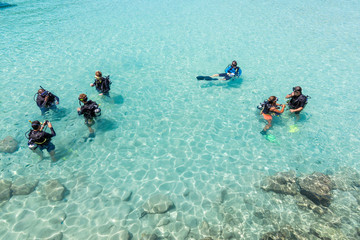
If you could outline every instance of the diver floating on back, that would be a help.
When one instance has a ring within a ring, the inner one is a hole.
[[[59,104],[59,98],[54,94],[46,90],[42,87],[40,85],[40,88],[36,94],[34,96],[34,100],[41,111],[42,116],[43,115],[48,111],[50,110],[50,109],[55,111],[57,110],[57,106],[55,106]],[[35,98],[36,95],[36,100]]]
[[[110,89],[110,85],[113,83],[110,80],[110,75],[106,76],[107,77],[102,77],[102,75],[101,71],[96,71],[95,73],[95,77],[94,82],[89,85],[92,87],[96,86],[95,87],[96,89],[99,93],[99,95],[103,95],[108,96],[110,97],[109,93]]]
[[[217,80],[219,79],[214,77],[224,77],[224,78],[220,80],[229,80],[235,78],[240,77],[241,73],[242,73],[241,69],[237,66],[237,62],[235,60],[225,68],[224,73],[215,74],[211,76],[197,76],[197,80],[204,80],[208,81]]]

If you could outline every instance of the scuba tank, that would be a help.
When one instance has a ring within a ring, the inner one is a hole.
[[[101,109],[97,107],[97,108],[94,109],[94,113],[95,117],[97,117],[101,116]]]
[[[29,139],[28,143],[28,147],[30,150],[34,150],[39,146],[32,140],[34,139]]]
[[[260,103],[257,107],[257,109],[261,110],[260,114],[264,113],[265,114],[269,114],[269,111],[271,107],[275,107],[276,109],[280,109],[280,106],[271,106],[271,102],[270,104],[269,100],[264,100],[264,102]],[[278,101],[278,98],[276,98],[275,101]]]
[[[93,117],[97,117],[101,116],[101,109],[97,103],[92,101],[90,104],[87,104],[81,105],[81,101],[79,99],[79,104],[82,108],[84,106],[87,111],[86,110],[87,114],[85,115],[89,115]]]

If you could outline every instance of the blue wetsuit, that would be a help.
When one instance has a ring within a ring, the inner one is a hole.
[[[234,66],[230,65],[225,69],[225,73],[220,73],[219,76],[223,77],[227,80],[228,80],[234,77],[238,77],[240,76],[242,72],[240,68],[238,66],[236,67],[232,67]],[[231,75],[228,75],[229,74]]]

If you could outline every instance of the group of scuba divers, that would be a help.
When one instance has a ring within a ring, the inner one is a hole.
[[[43,157],[43,150],[46,149],[50,154],[52,161],[56,161],[55,156],[55,147],[51,140],[56,134],[50,122],[46,120],[43,124],[36,120],[32,122],[32,129],[27,132],[26,136],[28,139],[28,145],[31,150],[40,156],[41,160]],[[78,114],[84,116],[85,124],[88,128],[89,132],[89,138],[95,137],[95,133],[91,126],[94,125],[96,117],[101,116],[101,110],[96,102],[88,99],[87,94],[81,93],[78,98],[80,106],[77,110]],[[266,135],[267,130],[271,127],[273,116],[277,116],[284,112],[286,105],[277,103],[278,98],[274,96],[270,96],[267,100],[260,104],[257,108],[261,110],[260,114],[263,116],[267,123],[261,132],[261,134]],[[33,98],[35,100],[43,115],[50,110],[57,111],[57,106],[59,103],[59,97],[52,93],[46,90],[40,86],[40,88]],[[309,96],[302,95],[302,89],[299,85],[293,88],[293,92],[284,97],[290,100],[287,103],[291,113],[299,114],[303,110],[307,103]],[[227,66],[223,73],[215,74],[211,76],[198,76],[197,80],[204,80],[208,81],[219,80],[217,77],[224,77],[220,80],[229,80],[240,77],[242,70],[237,66],[237,62],[235,60]],[[103,77],[101,71],[96,71],[94,82],[90,84],[91,88],[95,86],[100,95],[110,97],[109,93],[111,83],[110,76]],[[50,128],[51,133],[46,132],[46,126]]]
[[[39,155],[41,160],[43,159],[43,149],[47,150],[50,155],[53,162],[56,162],[55,153],[55,145],[51,141],[52,137],[56,136],[56,134],[51,123],[46,120],[42,123],[37,120],[31,122],[32,129],[26,132],[25,136],[28,138],[28,148]],[[89,138],[95,137],[95,133],[91,126],[95,124],[95,119],[101,115],[101,110],[96,102],[88,99],[87,94],[81,93],[78,98],[80,107],[77,109],[78,115],[84,115],[85,123],[89,130]],[[34,96],[37,105],[40,109],[43,116],[48,110],[58,111],[57,105],[59,104],[60,100],[58,96],[46,90],[40,86],[40,88]],[[99,94],[102,96],[110,97],[110,84],[111,86],[110,76],[103,77],[101,71],[96,71],[94,82],[90,84],[91,87],[95,87]],[[46,132],[46,127],[50,128],[51,133]]]
[[[264,118],[267,122],[266,126],[264,128],[260,133],[264,135],[266,135],[267,130],[272,126],[272,122],[273,116],[278,116],[282,113],[284,112],[286,105],[277,103],[278,99],[278,98],[274,96],[270,96],[269,98],[262,103],[257,107],[257,108],[262,111],[260,113]],[[287,102],[288,106],[291,113],[298,114],[303,110],[306,105],[308,101],[309,96],[306,96],[302,94],[302,88],[299,86],[293,87],[293,92],[287,94],[285,98],[290,100],[288,101]]]
[[[256,107],[261,111],[260,113],[268,123],[266,125],[260,133],[266,135],[267,130],[271,127],[272,123],[273,116],[278,116],[285,111],[286,104],[277,104],[278,98],[274,96],[272,96]],[[302,89],[299,85],[293,88],[293,92],[285,96],[285,98],[290,100],[287,103],[291,113],[299,114],[303,110],[306,105],[308,100],[310,97],[302,94]],[[237,62],[235,60],[225,68],[224,73],[215,74],[211,76],[197,76],[197,80],[215,81],[213,80],[229,80],[240,77],[241,73],[242,73],[241,69],[237,66]],[[217,77],[224,77],[221,79],[215,78]]]

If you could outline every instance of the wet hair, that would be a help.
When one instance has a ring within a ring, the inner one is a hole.
[[[87,95],[83,93],[79,95],[78,99],[81,101],[85,101],[86,103],[87,99]]]
[[[95,73],[95,77],[100,77],[98,78],[102,77],[102,72],[100,71],[96,71]]]
[[[34,130],[38,130],[40,128],[41,124],[38,120],[34,120],[36,121],[33,121],[31,125]]]
[[[275,96],[270,96],[268,100],[268,102],[272,104],[273,103],[276,101],[277,101],[278,98]]]
[[[237,63],[234,59],[232,62],[232,66],[233,65],[237,66]]]
[[[40,94],[40,95],[45,92],[45,90],[41,88],[38,90],[38,94]]]

